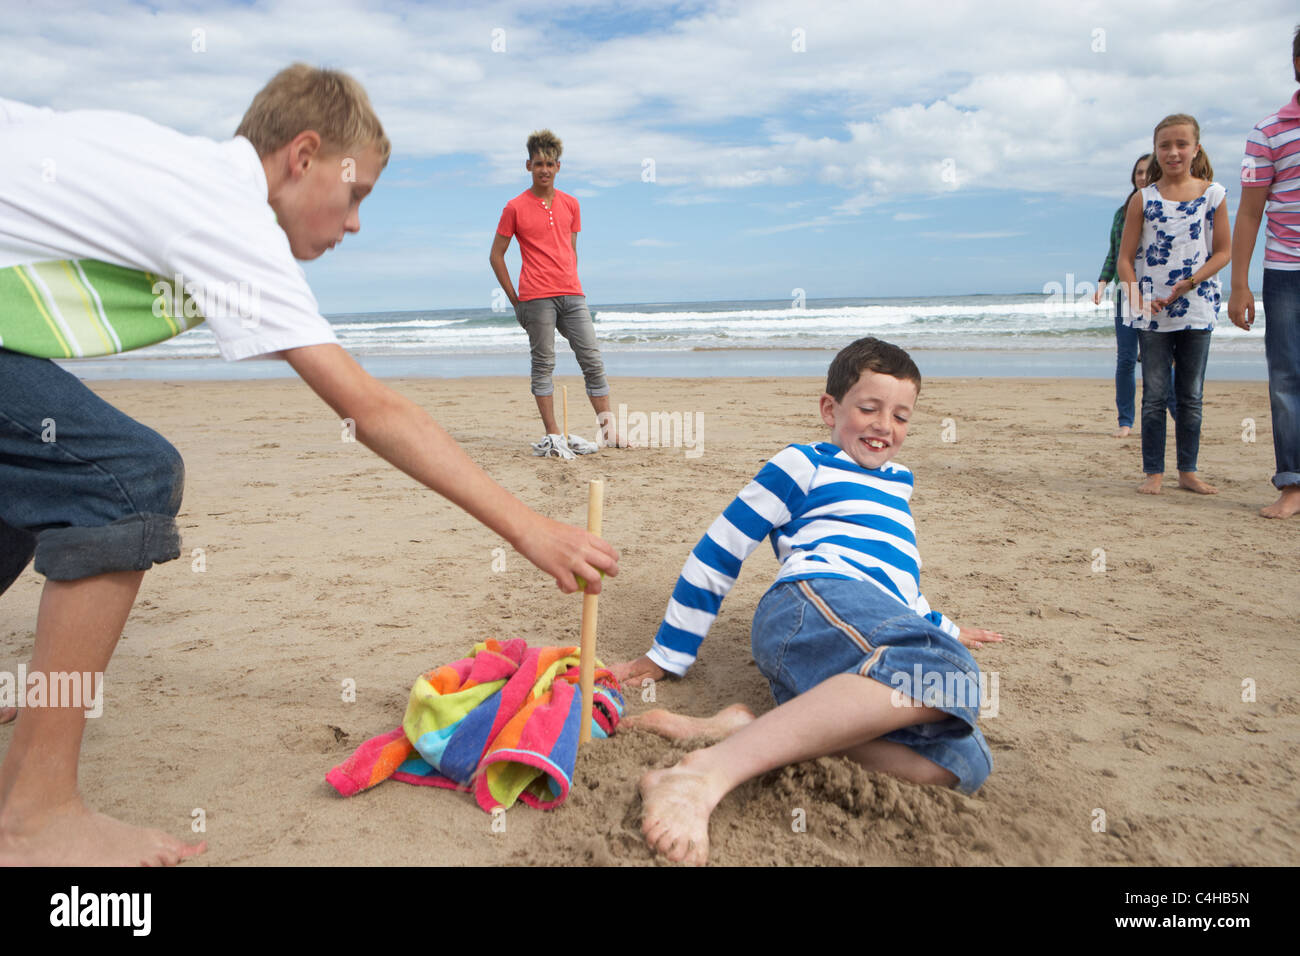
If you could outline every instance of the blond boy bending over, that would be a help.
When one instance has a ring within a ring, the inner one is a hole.
[[[233,139],[221,143],[181,134],[134,115],[87,111],[61,113],[0,99],[0,419],[0,593],[35,556],[35,570],[45,576],[30,673],[96,673],[105,670],[147,569],[181,553],[176,521],[184,480],[183,462],[172,444],[98,397],[49,359],[97,355],[153,344],[196,323],[183,298],[197,299],[225,358],[282,357],[340,417],[353,419],[358,440],[504,537],[567,592],[576,591],[575,572],[599,588],[599,570],[617,573],[617,555],[607,542],[533,512],[487,476],[424,410],[368,375],[338,344],[294,259],[314,259],[360,228],[359,207],[388,161],[391,146],[361,87],[347,75],[298,64],[281,72],[257,95]],[[91,811],[79,797],[77,769],[85,720],[83,706],[21,708],[0,771],[0,864],[172,864],[204,850],[157,830],[133,826]],[[157,277],[183,286],[159,300]]]

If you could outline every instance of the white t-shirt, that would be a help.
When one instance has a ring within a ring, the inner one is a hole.
[[[0,269],[54,260],[90,259],[157,274],[175,285],[176,276],[201,304],[224,359],[237,360],[297,347],[336,342],[269,203],[265,173],[253,145],[243,136],[222,142],[182,134],[136,115],[106,111],[56,112],[0,98]]]

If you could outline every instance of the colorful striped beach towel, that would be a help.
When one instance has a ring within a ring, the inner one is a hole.
[[[579,649],[575,647],[529,647],[522,638],[501,642],[491,639],[475,646],[472,656],[428,672],[414,682],[402,727],[363,743],[349,759],[326,774],[326,779],[342,796],[350,796],[388,779],[471,792],[484,812],[510,807],[519,799],[542,810],[557,807],[567,798],[576,760],[582,706],[579,685]],[[616,677],[597,663],[592,723],[592,738],[605,738],[614,732],[625,708]]]
[[[108,355],[151,345],[174,336],[205,321],[197,301],[171,279],[90,259],[37,262],[0,269],[0,347],[32,356],[47,358],[70,358]]]

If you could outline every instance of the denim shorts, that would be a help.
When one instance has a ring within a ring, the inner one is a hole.
[[[48,360],[0,349],[0,594],[14,581],[34,555],[36,571],[53,580],[73,580],[110,572],[148,569],[152,564],[180,557],[180,540],[175,520],[181,501],[185,473],[181,456],[169,442],[95,395],[73,375]]]
[[[950,719],[900,728],[882,738],[904,745],[957,776],[957,789],[968,794],[977,791],[992,770],[992,756],[977,723],[980,706],[979,668],[964,645],[873,583],[836,578],[815,578],[776,583],[761,599],[755,613],[752,630],[753,655],[779,706],[838,673],[867,676],[893,688],[900,707],[920,703],[948,713]]]

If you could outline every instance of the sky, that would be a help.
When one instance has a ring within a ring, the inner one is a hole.
[[[1192,113],[1235,218],[1244,137],[1296,91],[1289,46],[1300,17],[1293,1],[1253,0],[1248,7],[1220,0],[1061,2],[649,2],[278,2],[35,3],[0,0],[0,96],[57,109],[115,109],[141,114],[189,134],[228,139],[257,90],[281,68],[297,60],[347,71],[364,84],[393,144],[393,158],[361,210],[362,231],[305,268],[324,313],[490,307],[496,286],[487,259],[502,206],[529,185],[524,144],[531,130],[549,126],[565,143],[557,185],[582,203],[579,273],[591,304],[749,299],[844,298],[1021,293],[1095,280],[1106,253],[1112,216],[1127,194],[1129,172],[1161,116]],[[1262,239],[1251,271],[1258,291]],[[507,263],[517,281],[518,253],[513,245]]]

